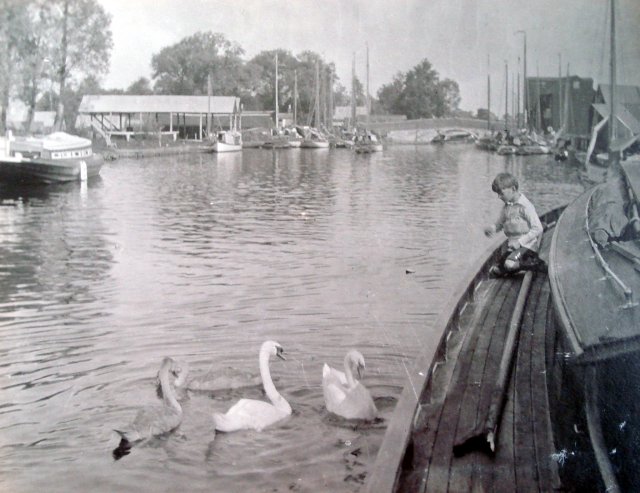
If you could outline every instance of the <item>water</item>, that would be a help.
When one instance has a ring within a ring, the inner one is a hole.
[[[496,219],[501,203],[489,187],[496,173],[507,170],[519,176],[521,188],[541,212],[566,202],[583,190],[576,172],[545,156],[511,157],[491,155],[465,145],[448,147],[398,146],[373,155],[356,155],[348,150],[250,150],[228,155],[196,155],[107,162],[95,182],[23,189],[0,188],[0,492],[216,491],[266,491],[349,492],[361,490],[401,391],[402,378],[423,345],[438,343],[433,324],[449,294],[490,241],[482,235],[483,226]],[[116,463],[110,453],[119,441],[112,429],[126,426],[140,406],[157,402],[154,377],[165,354],[189,362],[192,371],[232,367],[257,371],[259,345],[270,338],[284,345],[288,361],[271,361],[275,384],[294,409],[291,419],[265,431],[214,435],[211,413],[226,410],[240,397],[264,398],[259,389],[192,395],[183,402],[184,422],[174,434],[150,441]],[[353,346],[365,355],[367,369],[364,382],[374,397],[383,421],[372,424],[347,423],[325,412],[321,384],[322,363],[341,368],[344,354]]]

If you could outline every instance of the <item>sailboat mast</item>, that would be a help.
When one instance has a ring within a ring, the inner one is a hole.
[[[505,132],[508,128],[508,65],[506,61],[505,62]]]
[[[487,103],[488,109],[487,107],[488,113],[488,130],[491,130],[491,91],[490,68],[490,55],[488,55],[487,60]]]
[[[558,88],[559,94],[558,98],[559,105],[558,103],[559,124],[562,129],[563,123],[563,108],[562,79],[561,59],[561,55],[562,54],[558,53],[558,63],[559,63],[558,67],[559,71],[558,82]]]
[[[207,138],[210,138],[211,134],[212,127],[211,123],[211,96],[212,90],[211,77],[211,73],[207,73],[207,88],[208,102],[207,125]]]
[[[297,70],[294,70],[294,106],[293,115],[294,125],[297,125],[297,99],[298,95],[297,84]]]
[[[329,67],[329,90],[328,88],[329,94],[329,109],[328,113],[329,123],[329,128],[333,130],[334,122],[334,103],[333,84],[334,86],[333,79],[333,71],[331,67]]]
[[[279,125],[279,115],[278,86],[278,54],[276,50],[275,61],[275,118],[276,130],[278,129]]]
[[[610,92],[610,103],[609,134],[609,161],[613,161],[613,152],[611,151],[613,143],[616,137],[615,120],[615,90],[617,81],[616,80],[616,57],[615,34],[615,1],[611,0],[610,5],[611,26],[610,29]]]
[[[519,70],[520,66],[520,57],[518,57],[517,83],[516,85],[517,89],[517,93],[516,116],[516,120],[518,128],[519,129],[521,128],[520,121],[520,74]]]
[[[351,124],[352,128],[356,128],[356,95],[355,93],[356,89],[355,78],[355,51],[353,54],[352,66],[351,101]]]
[[[320,104],[319,97],[320,97],[319,92],[319,87],[320,83],[319,78],[319,62],[320,61],[316,60],[316,65],[315,88],[315,127],[318,128],[320,127],[320,110],[319,106]]]
[[[366,45],[366,86],[367,96],[366,100],[367,112],[367,126],[368,126],[370,119],[370,102],[369,79],[369,53],[368,42]]]

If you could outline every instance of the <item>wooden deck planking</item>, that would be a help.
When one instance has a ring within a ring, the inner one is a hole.
[[[541,278],[536,280],[541,286],[539,300],[534,319],[535,323],[533,331],[532,376],[540,382],[532,382],[533,420],[533,430],[536,449],[536,458],[535,462],[537,465],[540,491],[550,491],[559,489],[561,485],[557,462],[552,459],[552,455],[555,451],[552,426],[550,416],[550,408],[547,384],[547,369],[545,356],[547,331],[554,333],[548,321],[551,314],[551,297],[549,284],[546,276],[538,276]]]
[[[447,491],[451,472],[452,454],[455,435],[462,406],[462,397],[465,390],[463,383],[466,383],[478,344],[478,340],[485,327],[494,325],[499,313],[498,303],[492,303],[487,308],[483,308],[483,316],[478,325],[471,328],[472,332],[470,337],[465,341],[461,354],[456,363],[453,380],[453,390],[446,398],[442,406],[440,422],[436,424],[433,447],[428,466],[427,476],[426,491]],[[496,298],[501,299],[506,286],[499,282]]]
[[[460,402],[453,404],[448,394],[441,404],[434,408],[425,426],[425,434],[420,433],[414,439],[417,447],[419,448],[422,461],[420,473],[424,475],[421,491],[446,491],[448,487],[449,473],[455,429],[460,408]],[[479,329],[485,325],[488,314],[488,309],[484,306],[479,309],[480,313],[476,324],[466,329],[471,333],[464,339],[460,354],[462,355],[474,351]],[[451,389],[453,383],[460,378],[459,374],[468,372],[467,358],[459,356],[451,363],[454,367],[450,384],[447,388]],[[501,284],[493,281],[491,293],[496,298],[504,288]],[[446,441],[446,437],[450,437],[448,445]]]
[[[453,445],[463,429],[475,425],[489,405],[501,352],[520,284],[522,278],[493,280],[488,294],[497,301],[486,306],[478,305],[470,321],[469,334],[457,335],[461,340],[458,357],[448,363],[449,369],[438,369],[442,382],[449,391],[442,401],[422,402],[421,426],[413,434],[414,455],[413,471],[404,478],[402,491],[446,491],[450,492],[489,491],[549,491],[561,487],[556,465],[550,458],[554,450],[544,372],[546,367],[545,344],[553,340],[546,332],[547,318],[550,314],[550,292],[546,276],[536,275],[526,306],[515,359],[494,457],[480,450],[471,451],[459,457],[453,456]]]
[[[521,278],[510,278],[499,281],[503,284],[503,290],[501,294],[503,300],[502,304],[496,302],[491,308],[497,315],[496,319],[486,323],[479,332],[478,348],[475,352],[471,370],[465,382],[457,382],[457,385],[466,385],[466,391],[463,397],[463,409],[467,411],[461,414],[455,440],[456,445],[463,443],[467,438],[478,433],[478,429],[486,420],[493,392],[499,369],[507,331],[520,286]]]
[[[485,300],[494,298],[502,287],[500,283],[490,281],[481,284],[474,296],[475,302],[468,305],[459,321],[459,329],[452,332],[447,345],[446,361],[441,361],[431,380],[420,404],[421,408],[412,438],[413,447],[416,451],[413,458],[411,471],[399,479],[405,491],[425,491],[429,462],[433,454],[433,448],[442,416],[443,405],[447,395],[447,390],[450,390],[458,368],[458,356],[469,344],[468,339],[475,333],[474,328],[482,326],[486,317]],[[432,467],[432,472],[437,468]]]
[[[540,283],[534,282],[524,311],[520,333],[517,355],[513,371],[512,380],[515,401],[514,410],[514,458],[516,474],[515,486],[517,491],[537,491],[537,473],[535,461],[536,458],[532,419],[533,407],[538,404],[532,401],[531,388],[535,378],[532,374],[532,363],[533,339],[532,335],[534,315],[537,303],[537,297],[540,293]]]
[[[472,478],[468,472],[473,470],[467,466],[468,458],[454,458],[452,454],[454,444],[461,417],[462,406],[469,403],[468,397],[474,393],[467,393],[469,383],[480,377],[473,371],[479,367],[482,371],[487,355],[487,351],[494,328],[505,319],[503,305],[507,305],[506,310],[509,311],[508,300],[513,291],[512,280],[495,280],[499,285],[495,299],[503,301],[492,303],[483,309],[484,316],[467,341],[459,359],[454,376],[452,391],[447,397],[442,408],[442,418],[437,430],[427,477],[426,491],[469,491],[470,482]],[[477,407],[471,406],[473,410],[473,421],[476,419]],[[465,402],[465,393],[468,398]]]

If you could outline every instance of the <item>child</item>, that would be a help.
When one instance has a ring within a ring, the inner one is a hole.
[[[492,183],[492,189],[505,204],[496,223],[485,228],[485,235],[490,237],[500,230],[504,231],[507,238],[507,244],[502,250],[497,264],[490,269],[490,275],[497,277],[514,273],[523,270],[534,270],[546,273],[547,268],[545,263],[538,257],[538,240],[544,230],[533,205],[522,193],[518,191],[519,185],[517,179],[509,173],[499,173]]]

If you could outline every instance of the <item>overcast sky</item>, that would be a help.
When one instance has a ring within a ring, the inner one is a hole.
[[[517,77],[519,56],[521,78],[523,71],[523,36],[515,31],[526,31],[527,47],[527,75],[557,76],[561,59],[563,74],[570,63],[570,73],[585,77],[592,77],[596,83],[608,81],[608,0],[98,0],[111,15],[114,44],[110,72],[103,83],[108,88],[125,88],[140,77],[151,77],[150,58],[163,48],[199,31],[219,32],[244,47],[246,60],[264,50],[287,49],[295,55],[306,49],[320,53],[326,61],[335,62],[342,85],[350,87],[352,53],[356,54],[356,74],[362,82],[366,83],[366,43],[369,45],[370,69],[369,82],[372,95],[399,72],[406,72],[426,57],[442,77],[459,82],[462,99],[461,108],[469,110],[486,107],[487,91],[488,55],[492,88],[492,109],[504,102],[505,60],[511,75]],[[640,85],[640,0],[617,0],[618,82]]]

